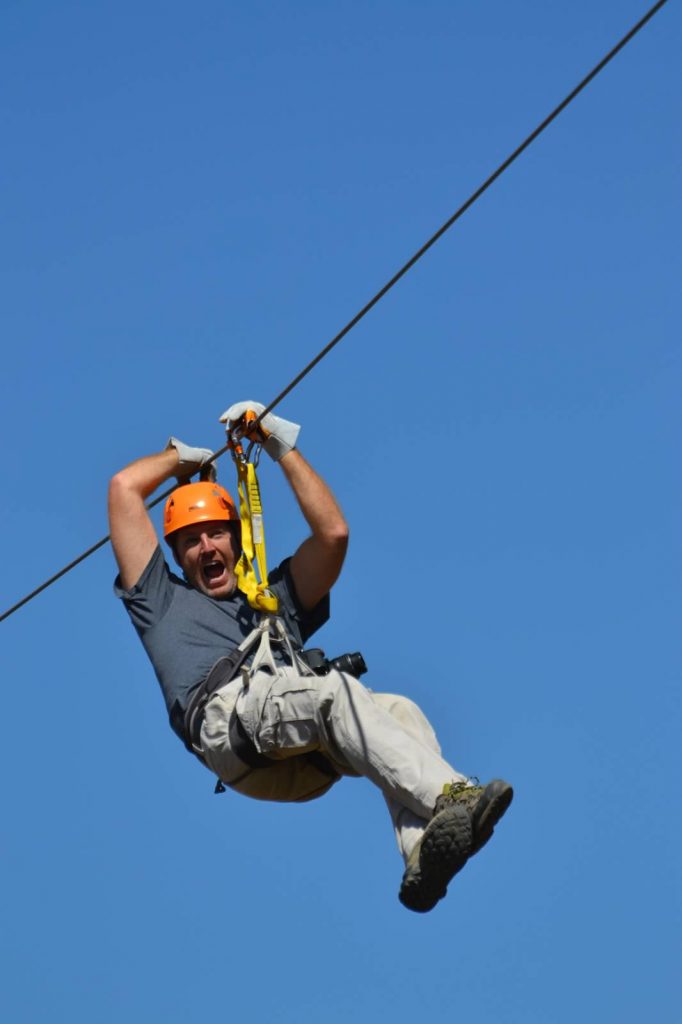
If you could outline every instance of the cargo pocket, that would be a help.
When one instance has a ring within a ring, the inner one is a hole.
[[[284,759],[320,748],[319,711],[318,707],[319,697],[315,676],[300,676],[295,670],[286,668],[280,670],[275,677],[258,672],[250,684],[248,690],[241,695],[237,708],[242,723],[259,751],[275,759]]]

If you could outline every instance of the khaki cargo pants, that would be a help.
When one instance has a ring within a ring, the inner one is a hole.
[[[309,674],[297,667],[275,665],[271,659],[256,659],[251,670],[216,692],[207,705],[199,739],[206,764],[225,784],[240,793],[258,799],[277,801],[306,801],[324,794],[342,775],[363,776],[378,786],[386,800],[402,855],[405,859],[422,833],[445,783],[466,778],[443,760],[435,733],[421,710],[406,697],[372,692],[352,676],[333,670],[324,676]],[[235,714],[257,750],[272,759],[272,765],[252,769],[234,754],[230,721]],[[301,754],[319,750],[336,771],[333,775]]]

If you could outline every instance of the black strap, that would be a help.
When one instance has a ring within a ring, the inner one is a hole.
[[[213,666],[204,680],[191,692],[187,707],[184,713],[182,727],[182,737],[186,747],[194,754],[199,744],[199,736],[205,707],[209,699],[218,689],[227,684],[235,677],[245,660],[249,651],[236,649],[229,654],[219,659]]]
[[[230,746],[233,753],[248,766],[255,769],[272,766],[276,760],[258,751],[255,745],[246,732],[237,714],[233,711],[229,724],[230,740]],[[316,750],[294,756],[302,757],[311,763],[322,773],[333,778],[338,778],[339,774],[330,761],[321,751]]]
[[[234,710],[230,719],[229,728],[230,748],[237,758],[253,769],[272,766],[274,762],[273,759],[258,751],[255,745],[246,732],[236,712]]]

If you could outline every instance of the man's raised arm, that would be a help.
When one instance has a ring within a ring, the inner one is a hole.
[[[112,545],[120,573],[123,589],[130,589],[136,584],[147,565],[158,543],[157,534],[145,506],[146,499],[163,483],[174,476],[183,477],[195,472],[212,454],[208,449],[192,448],[171,437],[166,450],[139,459],[119,471],[110,481],[108,499],[110,530]]]
[[[299,601],[305,609],[312,609],[329,591],[339,575],[347,550],[349,530],[341,510],[328,486],[294,447],[300,430],[299,425],[268,413],[263,418],[254,435],[263,445],[264,449],[281,467],[293,491],[311,534],[297,550],[291,560],[290,569]],[[260,415],[266,410],[260,402],[247,401],[237,403],[228,408],[220,418],[229,431],[238,424],[248,410]]]
[[[291,560],[290,569],[299,600],[305,609],[311,609],[327,594],[339,576],[345,557],[348,545],[349,529],[341,510],[328,486],[296,449],[283,456],[279,463],[291,487],[311,531],[311,536],[306,539],[297,550]]]

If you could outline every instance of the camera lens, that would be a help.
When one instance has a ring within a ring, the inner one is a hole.
[[[367,667],[361,652],[354,652],[341,655],[333,659],[328,660],[330,667],[358,678],[367,671]]]

